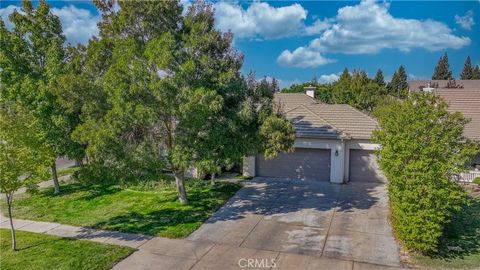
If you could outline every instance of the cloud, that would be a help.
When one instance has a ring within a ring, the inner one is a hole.
[[[263,2],[254,2],[245,9],[238,4],[226,2],[219,2],[215,4],[215,24],[218,29],[224,31],[232,31],[236,38],[265,39],[275,39],[298,35],[308,35],[317,34],[328,27],[328,22],[317,20],[310,26],[305,26],[305,21],[307,17],[308,11],[299,4],[294,4],[282,7],[275,7]]]
[[[97,23],[100,19],[100,17],[92,14],[89,10],[78,8],[72,5],[68,5],[61,8],[51,8],[52,13],[60,18],[62,24],[63,32],[67,39],[67,41],[73,44],[81,43],[85,44],[93,36],[97,36],[99,32],[98,30]],[[16,9],[20,12],[21,8],[17,6],[10,5],[5,8],[0,9],[0,15],[5,22],[8,29],[13,28],[13,24],[8,20],[8,16]]]
[[[472,10],[468,10],[464,16],[455,15],[455,17],[454,18],[456,23],[461,27],[466,30],[471,30],[473,25],[475,25],[474,19],[473,16],[473,12]]]
[[[321,83],[331,83],[337,81],[339,79],[339,75],[333,73],[332,74],[324,75],[326,74],[319,76],[321,77],[317,80]]]
[[[334,62],[334,60],[323,57],[320,52],[311,50],[308,48],[303,47],[299,47],[292,52],[285,50],[281,53],[277,59],[277,63],[283,66],[291,67],[308,68],[324,65],[328,63]]]
[[[324,55],[328,53],[355,54],[374,54],[386,49],[395,49],[405,52],[415,48],[421,48],[431,51],[443,50],[448,48],[457,49],[469,45],[471,41],[468,37],[462,37],[454,35],[449,27],[444,23],[428,19],[424,20],[397,18],[392,16],[388,10],[388,4],[378,4],[371,0],[366,0],[354,6],[346,6],[339,9],[337,15],[331,19],[331,25],[316,38],[306,46],[300,47],[292,52],[285,50],[277,57],[277,62],[282,65],[297,66],[301,63],[306,62],[305,55],[315,55],[315,61],[309,65],[312,67],[326,64],[332,61],[319,61],[318,59],[327,59]]]
[[[90,38],[94,36],[98,36],[99,31],[97,25],[98,21],[100,20],[100,16],[94,16],[89,10],[78,8],[72,5],[68,5],[70,6],[65,6],[59,9],[57,8],[51,8],[52,13],[60,18],[65,36],[67,37],[68,42],[74,44],[81,43],[86,44]]]

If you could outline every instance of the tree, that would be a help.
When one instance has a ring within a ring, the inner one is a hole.
[[[246,87],[240,71],[244,58],[231,47],[232,33],[221,33],[214,28],[213,7],[202,2],[195,2],[182,18],[180,3],[172,1],[119,2],[120,9],[114,9],[112,1],[96,1],[103,18],[99,25],[102,39],[90,42],[88,50],[95,46],[96,55],[107,55],[100,63],[102,92],[105,96],[104,101],[94,110],[84,116],[85,121],[74,131],[74,137],[87,146],[87,153],[94,161],[103,164],[132,164],[132,160],[150,161],[133,176],[145,177],[142,172],[168,166],[174,173],[180,203],[188,203],[185,187],[184,173],[187,168],[196,164],[205,169],[214,171],[226,161],[238,159],[243,155],[268,149],[259,139],[260,127],[273,113],[272,102],[273,92],[253,91]],[[122,172],[126,168],[122,167],[115,171]]]
[[[23,111],[21,107],[15,106],[9,106],[2,100],[0,111],[0,190],[5,194],[6,198],[8,214],[11,228],[12,244],[12,249],[16,251],[16,240],[12,214],[12,208],[14,192],[27,183],[34,177],[43,177],[48,174],[48,167],[54,160],[52,153],[52,149],[44,144],[42,138],[42,130],[35,118]]]
[[[390,82],[388,83],[387,88],[388,94],[395,96],[398,98],[405,98],[408,94],[408,89],[407,74],[405,68],[401,64],[397,71],[395,71]]]
[[[432,80],[449,80],[454,79],[450,70],[447,53],[445,51],[445,54],[441,57],[440,58],[434,70],[434,72],[432,76]]]
[[[383,73],[381,69],[378,69],[373,80],[376,84],[382,87],[384,87],[386,84],[384,80],[384,78]]]
[[[33,8],[31,1],[23,1],[22,12],[14,11],[9,18],[15,27],[9,32],[2,21],[0,26],[2,39],[1,53],[2,57],[2,70],[0,74],[4,87],[2,95],[4,99],[20,104],[36,118],[43,131],[44,137],[44,143],[52,146],[54,158],[65,154],[75,158],[80,146],[70,139],[70,134],[73,129],[72,122],[76,118],[60,105],[55,94],[55,89],[57,85],[57,80],[62,73],[65,62],[64,42],[65,42],[59,18],[51,13],[49,6],[43,0],[38,3],[37,9]],[[51,169],[56,193],[60,193],[60,189],[57,175],[55,161],[52,161]]]
[[[480,80],[480,67],[478,64],[473,71],[472,78],[472,79],[476,80]]]
[[[440,98],[430,93],[415,93],[403,101],[392,102],[388,105],[379,107],[374,112],[379,122],[379,128],[374,133],[373,140],[382,146],[378,152],[380,167],[389,180],[388,185],[393,224],[397,235],[407,248],[423,252],[435,251],[437,247],[444,228],[461,208],[465,200],[465,194],[459,186],[451,180],[452,174],[461,173],[479,150],[478,145],[471,142],[463,136],[463,129],[467,121],[460,113],[448,113],[447,108],[447,103]]]
[[[465,59],[464,67],[460,75],[460,79],[465,80],[470,80],[473,78],[474,74],[473,75],[474,70],[471,64],[471,61],[470,56],[467,56],[466,61]]]

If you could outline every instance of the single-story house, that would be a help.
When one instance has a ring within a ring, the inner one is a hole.
[[[301,179],[309,181],[329,181],[333,183],[358,182],[384,182],[385,178],[379,169],[374,152],[380,145],[371,142],[372,131],[376,128],[378,124],[375,119],[348,105],[340,104],[326,104],[316,101],[313,89],[307,87],[305,93],[276,93],[274,100],[279,107],[292,122],[296,132],[296,138],[293,152],[279,154],[275,159],[267,160],[261,155],[253,156],[244,158],[243,166],[244,176],[257,176]]]
[[[480,143],[480,80],[417,80],[409,82],[409,92],[431,92],[443,98],[447,103],[449,105],[448,110],[454,112],[460,112],[466,118],[470,119],[470,122],[466,124],[464,131],[465,137]],[[480,169],[480,154],[472,161],[473,165]]]

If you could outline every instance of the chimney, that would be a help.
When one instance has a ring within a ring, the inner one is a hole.
[[[425,86],[422,90],[425,92],[431,93],[436,88],[431,87],[431,83],[429,82],[426,88]]]
[[[315,89],[317,88],[311,85],[310,85],[306,87],[304,87],[304,88],[306,95],[310,97],[315,98]]]

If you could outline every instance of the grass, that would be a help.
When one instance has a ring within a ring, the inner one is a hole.
[[[480,265],[480,195],[475,193],[471,200],[472,204],[461,212],[453,221],[447,229],[438,252],[429,256],[421,255],[417,255],[413,258],[416,264],[424,268],[435,269],[479,269]],[[471,190],[469,194],[474,194]]]
[[[84,240],[77,240],[58,237],[44,234],[16,231],[17,241],[17,251],[12,251],[11,244],[10,230],[0,229],[0,249],[1,255],[0,268],[4,270],[11,269],[70,269],[74,270],[81,269],[109,269],[118,262],[133,252],[132,248],[97,243]]]
[[[167,179],[160,182],[147,184],[119,185],[84,185],[77,183],[63,185],[60,195],[53,195],[52,188],[43,189],[37,194],[16,199],[13,207],[13,211],[16,218],[55,222],[77,226],[82,226],[110,230],[173,238],[182,238],[187,236],[196,229],[235,193],[241,186],[233,183],[219,182],[215,186],[211,186],[208,181],[196,180],[187,180],[186,186],[189,205],[181,205],[178,200],[174,182]],[[5,203],[1,206],[5,210]]]

